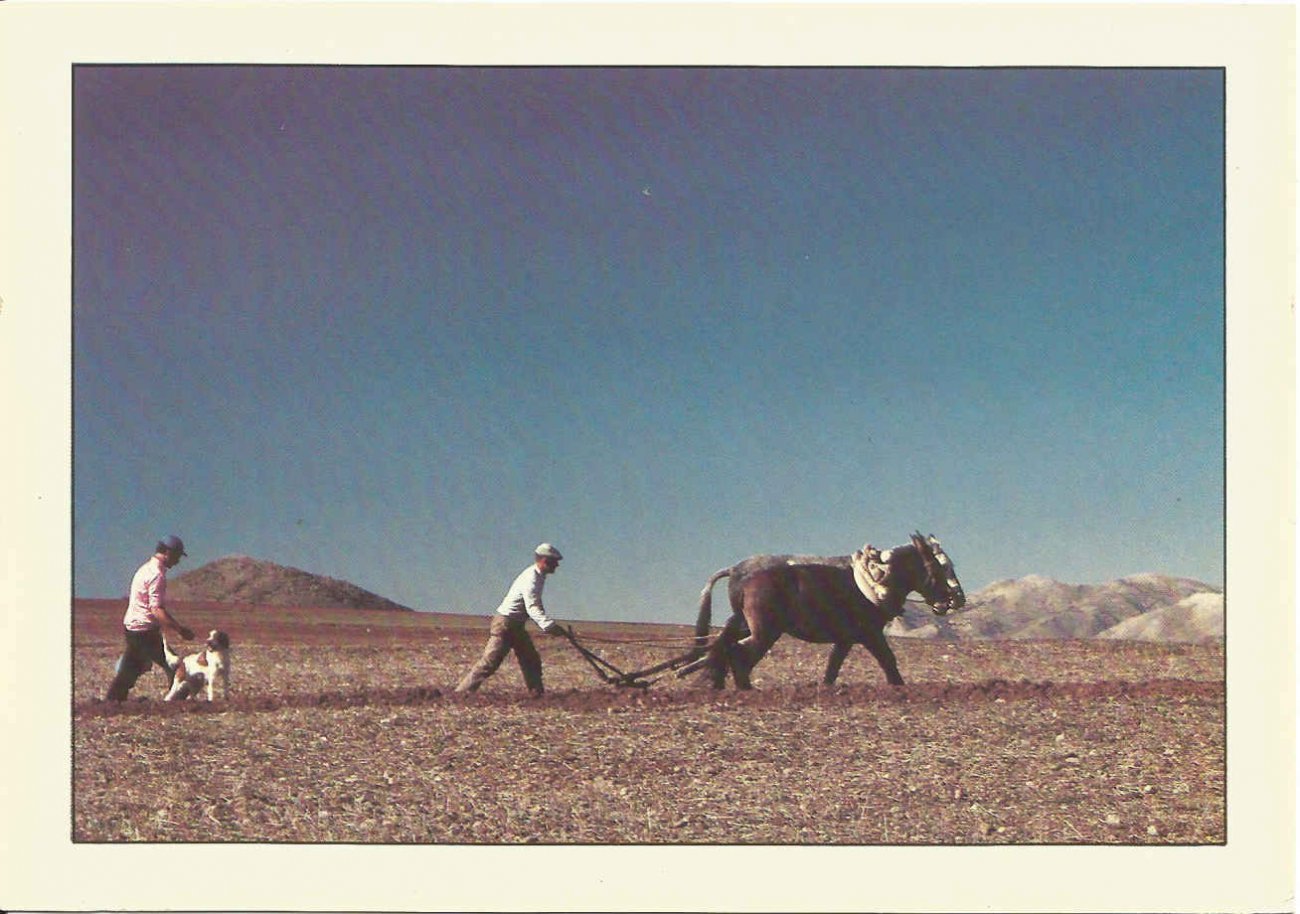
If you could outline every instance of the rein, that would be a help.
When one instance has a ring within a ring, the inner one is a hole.
[[[649,645],[676,646],[682,644],[682,639],[678,637],[648,638],[625,638],[584,635],[583,640],[588,643],[634,645]]]

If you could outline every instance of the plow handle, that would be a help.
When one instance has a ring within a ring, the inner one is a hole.
[[[604,683],[620,686],[647,688],[651,683],[643,677],[669,670],[677,670],[678,679],[693,671],[707,662],[707,657],[699,657],[700,645],[693,647],[685,653],[671,659],[641,670],[625,673],[604,658],[580,644],[571,627],[567,628],[561,626],[561,630],[573,646],[589,663]],[[678,668],[687,665],[685,669]]]
[[[613,665],[579,643],[571,628],[561,628],[565,635],[576,650],[588,661],[602,681],[612,684],[625,684],[628,680],[627,675]],[[605,668],[616,675],[611,676],[605,672]]]

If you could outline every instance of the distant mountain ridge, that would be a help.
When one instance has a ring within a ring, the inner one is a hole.
[[[271,606],[395,610],[414,611],[407,607],[345,581],[241,555],[232,555],[218,559],[168,580],[168,598],[181,601],[206,601],[224,603],[247,603]]]
[[[968,597],[967,606],[944,617],[934,616],[927,607],[909,604],[905,616],[893,622],[886,632],[894,636],[948,639],[1048,639],[1111,638],[1143,640],[1204,642],[1224,638],[1224,601],[1221,589],[1192,579],[1156,574],[1139,574],[1098,585],[1071,585],[1038,575],[998,581]]]

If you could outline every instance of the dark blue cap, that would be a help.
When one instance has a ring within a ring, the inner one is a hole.
[[[183,556],[187,554],[184,549],[183,541],[178,537],[174,535],[168,535],[158,543],[159,551],[165,551]]]

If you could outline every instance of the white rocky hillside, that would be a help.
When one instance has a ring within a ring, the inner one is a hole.
[[[1083,639],[1097,637],[1151,640],[1200,641],[1223,637],[1223,596],[1220,589],[1191,579],[1155,574],[1140,574],[1097,585],[1070,585],[1037,575],[997,582],[969,596],[965,607],[944,617],[935,617],[927,607],[910,603],[905,617],[894,621],[886,631],[891,636],[949,639]]]
[[[1173,606],[1163,607],[1125,620],[1100,633],[1097,637],[1130,640],[1205,643],[1223,639],[1225,635],[1224,598],[1222,593],[1208,591],[1191,595]]]

